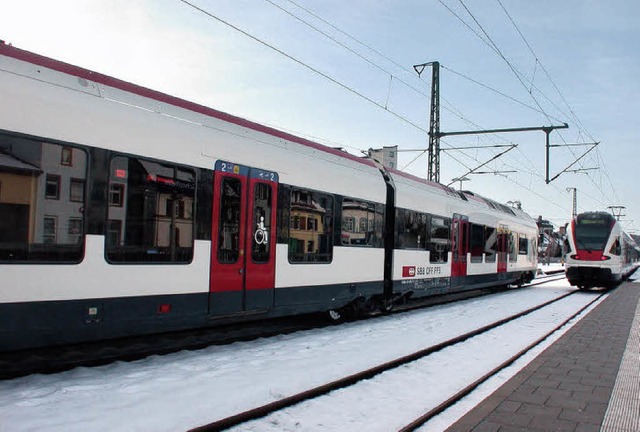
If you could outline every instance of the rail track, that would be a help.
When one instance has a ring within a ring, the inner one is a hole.
[[[579,291],[572,291],[556,298],[527,309],[469,332],[382,364],[302,392],[213,422],[191,430],[197,432],[226,430],[281,411],[285,409],[326,395],[337,390],[352,388],[385,372],[396,370],[416,361],[421,360],[437,352],[464,342],[502,326],[506,325],[549,306],[577,293]],[[435,407],[431,408],[399,430],[404,431],[413,431],[435,416],[441,413],[489,379],[524,355],[534,347],[569,322],[602,297],[605,293],[601,293],[562,322],[515,354]]]
[[[0,353],[0,381],[37,373],[48,374],[61,372],[78,367],[88,367],[105,365],[118,361],[130,361],[139,360],[154,355],[164,355],[186,350],[198,350],[214,345],[222,345],[240,341],[244,341],[335,325],[320,314],[302,316],[217,327],[119,339],[46,348],[41,348],[4,353]],[[431,297],[399,306],[386,314],[400,313],[492,294],[496,289],[482,289]],[[564,275],[552,275],[539,276],[532,283],[521,286],[525,288],[563,279]],[[372,315],[363,319],[374,319],[379,315]]]

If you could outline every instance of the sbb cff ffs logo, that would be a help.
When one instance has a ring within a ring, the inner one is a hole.
[[[402,271],[402,277],[415,277],[416,275],[416,267],[414,266],[403,266]]]

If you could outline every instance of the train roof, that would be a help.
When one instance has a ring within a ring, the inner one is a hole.
[[[299,145],[330,154],[339,158],[343,158],[375,168],[375,164],[367,157],[355,156],[340,149],[329,147],[295,135],[208,107],[106,75],[60,61],[28,51],[17,48],[0,41],[0,54],[18,60],[114,88],[156,101],[220,120],[295,143]],[[439,193],[461,201],[471,201],[482,205],[491,210],[520,218],[530,216],[520,210],[514,209],[469,191],[458,191],[442,184],[428,181],[408,173],[393,169],[387,169],[394,176],[422,184]]]

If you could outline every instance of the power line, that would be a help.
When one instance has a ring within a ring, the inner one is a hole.
[[[319,75],[348,91],[354,94],[389,113],[404,122],[425,133],[428,133],[428,131],[404,117],[380,104],[369,97],[346,85],[325,73],[315,68],[257,37],[219,17],[197,6],[186,0],[178,0],[181,2],[215,20],[231,28],[266,47],[267,47]]]
[[[365,57],[321,30],[296,15],[276,4],[270,0],[264,0],[272,5],[313,29],[347,50],[368,62],[368,63],[390,75],[391,78],[390,83],[394,76],[390,72],[379,66],[371,60]],[[339,28],[318,15],[291,0],[287,0],[289,3],[293,4],[310,15],[356,42],[401,68],[408,70],[387,56],[369,46],[350,34],[345,32]],[[475,83],[491,90],[526,107],[542,114],[547,115],[544,111],[538,109],[505,94],[465,75],[448,68],[447,69]],[[448,104],[452,106],[453,110],[445,106],[444,108],[463,119],[464,118],[460,111],[452,104],[445,100]],[[428,96],[427,95],[404,82],[400,81],[424,96]],[[419,156],[408,163],[406,167],[412,164]],[[532,161],[528,160],[529,164]]]
[[[501,59],[505,61],[523,87],[529,94],[536,104],[549,120],[550,116],[542,107],[531,91],[524,83],[523,78],[527,80],[531,85],[531,89],[535,88],[543,98],[556,108],[559,112],[564,113],[564,110],[559,107],[536,86],[514,67],[491,38],[484,28],[462,0],[459,0],[460,3],[483,33],[485,37],[481,35],[441,0],[439,0],[442,5],[475,34],[479,39],[493,50]],[[548,72],[539,60],[531,46],[526,40],[515,23],[502,4],[503,9],[514,25],[534,56],[534,58],[541,67],[562,99],[569,109],[570,113],[569,117],[575,119],[578,126],[579,130],[584,130],[590,136],[592,135],[586,130],[569,105],[556,84],[551,78]],[[586,174],[588,178],[600,192],[603,197],[606,195],[601,185],[597,184],[590,175]],[[614,195],[618,196],[612,183],[610,182]],[[558,135],[562,141],[566,143],[564,137],[559,133]],[[575,152],[570,148],[571,154],[576,157]],[[604,174],[610,179],[607,172]],[[581,167],[584,167],[583,162],[581,162]]]
[[[330,76],[294,57],[266,42],[258,38],[220,18],[212,14],[205,10],[200,8],[185,0],[180,0],[185,4],[195,9],[211,18],[216,20],[226,25],[250,38],[288,58],[330,81],[366,100],[376,106],[386,111],[417,129],[426,133],[427,131],[423,128],[394,112],[388,109],[383,105],[368,97],[342,83]],[[366,58],[333,38],[320,30],[316,29],[318,31],[324,34],[329,38],[354,54],[362,58],[373,66],[378,68],[389,74],[393,78],[394,75],[377,65],[371,60]],[[400,65],[367,45],[350,36],[354,40],[403,69]],[[452,109],[445,107],[444,108],[467,121],[461,113],[454,105],[447,101],[446,102],[454,108]],[[509,62],[495,45],[495,49],[512,68],[512,69],[523,85],[525,84],[523,82],[520,78],[519,73],[511,66]],[[540,108],[540,110],[538,110],[534,107],[525,104],[519,101],[518,102],[538,112],[548,116],[542,108],[535,98],[533,98],[536,103]],[[530,191],[532,190],[516,182],[513,183]],[[341,31],[336,27],[318,17],[321,20],[339,31]],[[426,96],[424,93],[410,86],[409,86],[424,96]],[[291,3],[299,7],[296,3],[290,0],[286,0]],[[300,20],[291,13],[287,12],[295,18]],[[503,94],[504,97],[511,98],[507,95]],[[544,97],[544,92],[539,91]],[[419,154],[414,160],[421,156]],[[275,5],[273,5],[281,9],[283,9]],[[413,161],[409,163],[409,165],[414,162]],[[532,165],[535,170],[535,165]],[[589,177],[592,182],[594,181]],[[515,100],[515,98],[510,99]]]
[[[321,34],[340,46],[362,59],[374,67],[394,78],[393,74],[380,66],[361,54],[344,44],[325,32],[319,29],[303,19],[270,0],[263,0],[285,13],[317,32]],[[395,76],[395,79],[414,91],[426,97],[430,96],[415,87]]]

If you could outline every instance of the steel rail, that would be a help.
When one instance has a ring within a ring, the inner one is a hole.
[[[522,357],[532,349],[541,343],[568,323],[582,313],[589,307],[605,295],[604,292],[551,330],[496,367],[437,406],[433,408],[404,427],[397,432],[410,432],[420,427],[437,415],[443,412],[468,395],[479,386]]]
[[[534,312],[574,294],[579,291],[572,291],[548,301],[474,330],[423,349],[417,351],[413,353],[325,384],[231,416],[223,418],[202,426],[191,429],[190,432],[201,432],[222,431],[271,414],[302,402],[322,396],[334,391],[348,387],[365,380],[370,379],[382,373],[426,357],[432,354],[494,329],[512,321]]]

